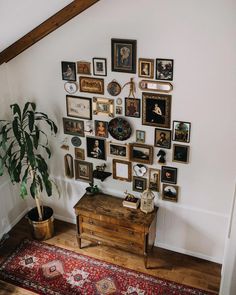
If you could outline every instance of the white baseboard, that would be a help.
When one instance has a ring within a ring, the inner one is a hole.
[[[74,224],[76,224],[76,218],[72,218],[66,217],[60,215],[54,214],[54,218],[59,220]]]

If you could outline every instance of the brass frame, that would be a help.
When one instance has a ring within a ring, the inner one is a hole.
[[[104,92],[104,79],[100,78],[96,78],[80,76],[79,79],[80,88],[80,92],[85,92],[89,93],[102,94],[103,96]]]
[[[85,160],[85,150],[82,148],[75,147],[74,149],[75,159],[80,160]],[[78,157],[77,151],[78,152],[80,152],[81,157]]]
[[[113,157],[119,159],[125,160],[129,160],[129,145],[127,144],[122,144],[110,141],[108,141],[107,144],[107,156],[109,157]],[[113,145],[125,147],[126,149],[126,155],[125,157],[119,156],[114,155],[110,153],[110,147],[111,143]]]
[[[167,93],[171,92],[173,89],[173,85],[169,82],[152,81],[150,80],[141,80],[139,83],[139,88],[143,91],[154,91],[158,92]],[[161,89],[161,86],[169,86],[169,90],[165,90]],[[156,87],[156,88],[154,87],[155,85]],[[158,87],[159,85],[159,89]]]
[[[140,58],[139,57],[138,64],[138,76],[140,77],[153,79],[154,77],[154,59]],[[141,68],[142,70],[141,65],[142,63],[146,63],[150,64],[150,73],[149,75],[145,75],[141,73]]]
[[[93,114],[96,115],[108,115],[110,117],[114,117],[114,101],[113,99],[103,98],[93,97]],[[101,104],[99,103],[107,104],[109,106],[109,110],[108,112],[98,111],[98,104]]]

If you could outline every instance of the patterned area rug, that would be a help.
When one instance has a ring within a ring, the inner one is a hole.
[[[1,279],[30,290],[39,294],[52,295],[75,295],[79,294],[88,295],[106,295],[110,294],[119,295],[152,295],[156,294],[165,295],[187,295],[191,294],[198,295],[207,295],[211,293],[154,277],[127,269],[102,261],[70,251],[43,243],[35,241],[24,240],[18,247],[0,266],[0,277]]]

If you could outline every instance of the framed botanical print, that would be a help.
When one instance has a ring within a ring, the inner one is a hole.
[[[75,172],[75,179],[78,180],[84,181],[89,183],[93,181],[93,164],[89,162],[77,160],[74,160]]]
[[[158,128],[155,128],[155,133],[154,146],[157,147],[168,149],[172,148],[171,147],[171,130],[167,130]]]
[[[136,40],[122,39],[111,39],[111,51],[112,57],[111,55],[112,65],[112,71],[121,72],[132,73],[136,73],[136,58],[137,42]]]
[[[189,162],[189,151],[190,147],[185,145],[175,144],[173,146],[173,162],[178,162],[186,164]]]
[[[62,80],[71,81],[76,81],[76,66],[74,62],[64,61],[61,62],[62,74]]]
[[[158,169],[149,168],[149,188],[154,191],[159,192],[160,190],[160,170]]]
[[[178,200],[179,187],[175,185],[165,184],[163,184],[162,191],[162,199],[165,200],[175,202],[179,201]]]
[[[154,77],[154,59],[151,59],[139,58],[138,69],[138,76],[141,77],[153,79]]]
[[[107,68],[106,59],[104,58],[93,58],[93,72],[94,76],[107,76]]]
[[[179,121],[173,121],[173,141],[183,142],[185,143],[189,143],[190,141],[190,135],[191,123],[187,122]]]
[[[91,98],[79,97],[77,96],[67,95],[66,98],[67,116],[90,120],[92,119],[92,102]]]
[[[113,157],[122,159],[124,160],[129,158],[129,145],[127,144],[123,144],[112,142],[111,141],[107,143],[107,153],[109,157]]]
[[[83,137],[85,136],[84,133],[84,121],[80,120],[77,120],[69,118],[63,118],[63,123],[64,133],[66,134],[75,135]]]
[[[146,190],[147,186],[147,179],[140,177],[133,176],[133,191],[142,192],[145,190]]]
[[[173,59],[167,59],[157,58],[156,61],[156,79],[159,80],[173,80],[173,73],[174,63]]]
[[[167,183],[176,184],[177,182],[177,168],[165,166],[162,166],[161,175],[161,181]]]
[[[116,159],[113,159],[113,178],[115,179],[124,181],[131,182],[131,162],[127,161],[120,160]]]
[[[80,88],[80,92],[94,93],[97,94],[104,94],[104,79],[95,78],[89,77],[80,76],[79,78]]]
[[[80,74],[87,75],[91,75],[91,63],[86,61],[78,61],[77,64],[77,73]]]
[[[131,117],[140,118],[140,104],[141,100],[140,99],[132,98],[125,98],[125,116]]]
[[[99,120],[95,120],[95,136],[101,137],[105,137],[106,139],[108,136],[108,122]]]
[[[95,159],[106,160],[106,144],[105,139],[98,138],[92,137],[86,137],[87,153],[87,157],[90,157]]]
[[[130,161],[141,163],[152,164],[153,162],[153,146],[149,145],[142,144],[136,143],[130,143]]]
[[[171,116],[171,95],[164,94],[150,93],[143,93],[142,98],[143,96],[142,109],[142,123],[143,125],[147,125],[166,128],[170,128]]]
[[[114,101],[113,99],[103,98],[94,97],[93,100],[93,114],[96,115],[105,115],[110,117],[114,117]]]

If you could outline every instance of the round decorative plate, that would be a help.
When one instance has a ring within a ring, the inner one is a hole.
[[[82,144],[82,142],[80,138],[76,136],[75,136],[71,138],[71,142],[73,146],[78,147]]]
[[[77,92],[78,88],[78,86],[76,82],[66,82],[64,85],[64,89],[70,94],[75,94],[73,93]]]
[[[127,121],[121,117],[116,117],[109,122],[108,126],[108,130],[112,137],[116,139],[117,140],[123,141],[128,139],[129,138],[130,138],[132,131],[132,129],[128,121]]]
[[[120,85],[117,81],[113,80],[108,84],[107,89],[108,93],[112,96],[118,96],[116,95],[120,94],[121,90],[121,86]]]

